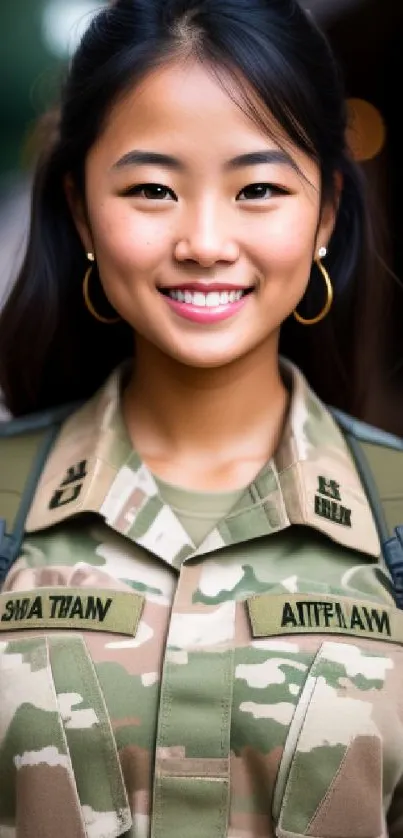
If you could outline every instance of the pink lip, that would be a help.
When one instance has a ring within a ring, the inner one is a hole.
[[[201,324],[212,324],[229,318],[237,313],[245,304],[249,295],[243,296],[240,300],[216,307],[203,307],[197,306],[187,303],[177,301],[168,296],[164,295],[166,301],[176,314],[188,320]]]

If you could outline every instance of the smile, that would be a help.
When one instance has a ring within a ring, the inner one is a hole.
[[[170,307],[180,316],[198,323],[214,323],[232,316],[237,313],[244,305],[247,298],[254,289],[250,288],[224,291],[197,291],[186,288],[178,289],[159,289],[161,294],[165,297]]]
[[[170,298],[182,302],[196,306],[207,307],[212,308],[223,305],[228,305],[228,303],[233,303],[241,299],[246,292],[241,290],[238,291],[222,292],[211,291],[207,293],[199,291],[181,290],[173,289],[165,292]]]

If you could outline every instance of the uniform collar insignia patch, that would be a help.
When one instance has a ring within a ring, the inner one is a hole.
[[[67,469],[67,472],[58,489],[53,494],[49,503],[49,509],[52,510],[73,502],[79,497],[82,489],[84,480],[87,475],[87,460],[82,460]]]
[[[352,527],[351,516],[351,509],[344,506],[341,502],[340,487],[338,483],[334,480],[319,476],[318,479],[318,491],[315,495],[315,513],[321,517],[329,520],[334,523],[349,527]]]

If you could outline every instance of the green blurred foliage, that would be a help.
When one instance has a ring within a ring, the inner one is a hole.
[[[27,164],[24,153],[25,143],[37,119],[56,99],[64,68],[62,59],[53,55],[46,42],[43,32],[43,12],[49,0],[0,0],[0,184],[6,174],[23,169]]]

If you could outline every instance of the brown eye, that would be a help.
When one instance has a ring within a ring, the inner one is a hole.
[[[270,198],[282,194],[287,194],[285,190],[279,187],[269,183],[254,183],[243,188],[237,195],[237,200],[248,201],[269,199]]]
[[[173,191],[164,185],[151,183],[144,184],[141,184],[131,187],[124,192],[125,195],[131,197],[140,197],[149,200],[154,200],[163,201],[172,200],[176,201],[177,199]]]

